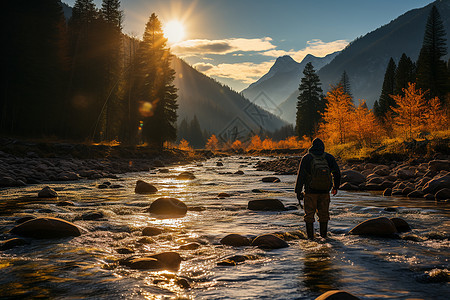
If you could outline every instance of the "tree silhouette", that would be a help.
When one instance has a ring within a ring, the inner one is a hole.
[[[378,101],[374,106],[374,112],[378,119],[383,120],[386,114],[391,108],[389,107],[395,106],[395,101],[391,97],[392,94],[394,94],[395,84],[396,64],[391,56],[386,70],[382,87],[382,91],[380,97]]]
[[[312,137],[317,129],[317,126],[321,118],[321,114],[323,111],[324,105],[320,80],[314,69],[313,65],[309,62],[305,67],[303,72],[304,76],[301,80],[299,87],[300,95],[298,96],[296,122],[296,130],[299,137],[307,136]]]
[[[343,72],[340,80],[338,84],[342,85],[344,92],[344,93],[348,94],[353,100],[353,97],[351,91],[350,81],[348,75],[344,69],[344,72]]]
[[[428,98],[439,97],[443,102],[449,86],[445,63],[442,59],[447,53],[446,34],[444,26],[437,8],[433,5],[427,20],[422,48],[421,48],[417,64],[417,86],[420,88],[429,90]]]

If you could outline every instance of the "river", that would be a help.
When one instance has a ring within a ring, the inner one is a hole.
[[[251,237],[266,233],[304,229],[302,210],[275,212],[255,212],[247,210],[247,202],[253,199],[278,198],[287,206],[297,203],[293,190],[296,176],[282,175],[280,183],[262,183],[261,178],[272,173],[255,170],[256,160],[268,158],[236,157],[221,158],[224,166],[216,167],[217,158],[202,162],[170,167],[169,173],[153,172],[127,173],[109,181],[124,187],[116,189],[98,189],[97,185],[107,180],[49,183],[59,193],[59,200],[41,200],[34,198],[44,185],[34,185],[0,190],[0,240],[10,238],[8,231],[14,226],[17,219],[25,215],[50,216],[70,220],[86,231],[79,237],[49,240],[29,239],[30,244],[0,252],[0,299],[14,298],[129,299],[313,299],[329,289],[342,289],[364,299],[448,299],[450,292],[448,277],[450,250],[450,205],[430,201],[380,196],[374,193],[341,191],[332,198],[331,209],[330,234],[327,240],[308,241],[303,239],[290,241],[288,248],[267,251],[252,247],[233,248],[219,244],[220,239],[229,233],[237,233]],[[117,253],[116,248],[131,247],[137,254],[176,251],[184,258],[178,271],[150,271],[134,270],[118,265],[116,261],[129,255]],[[411,225],[412,231],[394,239],[353,236],[344,234],[361,221],[378,216],[401,217]],[[184,218],[164,219],[155,218],[145,211],[152,201],[165,195],[183,200],[190,207],[202,207],[206,210],[189,211]],[[153,195],[139,195],[134,193],[135,182],[139,179],[155,184],[159,191]],[[240,254],[251,254],[256,258],[234,266],[218,266],[217,263],[227,257]],[[142,242],[141,230],[147,226],[154,226],[165,229],[165,233]],[[93,221],[80,220],[80,216],[87,211],[103,212],[104,218]],[[177,180],[173,177],[183,171],[192,171],[197,178],[190,181]],[[191,242],[201,243],[200,249],[180,251],[179,246]],[[175,278],[187,278],[191,288],[184,288],[177,284]],[[56,206],[56,202],[63,200],[73,201],[76,206]],[[230,198],[217,198],[219,192],[230,193]],[[244,171],[244,175],[230,174],[238,170]],[[264,193],[253,193],[252,189],[261,189]]]

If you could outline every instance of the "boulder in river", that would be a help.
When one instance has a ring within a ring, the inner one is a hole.
[[[236,171],[234,174],[239,175],[244,175],[244,172],[241,170]]]
[[[277,177],[270,176],[268,177],[264,177],[262,178],[262,182],[266,182],[273,183],[280,182],[280,179]]]
[[[87,212],[82,215],[81,218],[83,220],[96,220],[100,219],[104,217],[104,214],[102,212],[98,211],[90,211],[92,212]]]
[[[383,196],[391,196],[392,194],[392,188],[386,188],[383,192]]]
[[[246,237],[239,234],[229,234],[220,240],[220,242],[221,244],[235,247],[248,246],[251,244],[250,240]]]
[[[364,183],[366,180],[365,176],[360,173],[360,172],[353,170],[345,170],[341,172],[342,179],[341,180],[342,183],[348,182],[354,185],[358,185]]]
[[[355,191],[359,190],[359,187],[358,186],[353,184],[349,182],[346,182],[342,184],[341,185],[339,189],[341,190],[350,191]]]
[[[398,232],[393,221],[385,217],[379,217],[377,218],[369,219],[359,224],[350,230],[349,234],[356,235],[362,235],[383,236],[391,236]]]
[[[248,208],[249,210],[258,211],[282,211],[286,210],[285,206],[284,205],[280,200],[276,199],[260,199],[256,200],[250,200],[248,203]]]
[[[232,196],[231,195],[225,192],[220,192],[222,193],[219,193],[217,197],[220,198],[224,198]]]
[[[25,240],[20,238],[13,238],[3,241],[0,242],[0,250],[8,250],[17,246],[28,244],[29,243]]]
[[[140,194],[152,194],[157,192],[158,191],[156,187],[152,185],[151,184],[141,180],[137,180],[135,188],[135,193]]]
[[[324,293],[315,299],[316,300],[359,300],[359,298],[347,292],[340,290],[331,290]]]
[[[186,172],[188,171],[184,172],[183,172],[178,175],[177,176],[176,178],[180,180],[191,180],[196,179],[195,175],[191,172]]]
[[[142,231],[142,235],[147,236],[155,236],[160,234],[164,231],[162,229],[155,227],[145,227]]]
[[[394,224],[396,228],[397,232],[399,232],[399,233],[411,231],[411,228],[407,222],[403,219],[396,217],[392,218],[389,219],[394,223]]]
[[[180,251],[181,250],[195,250],[201,247],[201,244],[200,244],[196,242],[193,242],[191,243],[186,244],[179,246]]]
[[[288,243],[282,239],[273,234],[264,234],[257,237],[253,240],[251,245],[254,246],[265,249],[273,249],[284,248],[289,247]]]
[[[450,200],[450,188],[442,188],[444,189],[440,189],[435,195],[435,200],[440,201]]]
[[[174,270],[178,269],[182,260],[181,256],[175,252],[164,252],[158,254],[141,257],[133,256],[120,260],[120,264],[127,266],[133,269],[144,270],[149,270],[147,269],[156,270],[163,269]]]
[[[450,170],[450,161],[448,160],[433,160],[428,163],[428,169],[434,172],[439,172],[443,170],[446,171]]]
[[[430,193],[433,194],[437,193],[440,190],[446,188],[450,188],[450,174],[446,174],[448,175],[440,176],[438,175],[431,180],[426,183],[423,188],[423,192],[426,194]]]
[[[159,198],[153,202],[147,210],[149,212],[153,214],[165,216],[180,217],[185,216],[187,211],[187,206],[181,201],[175,198]]]
[[[58,196],[57,192],[48,186],[45,186],[40,192],[39,190],[38,197],[41,198],[57,198]]]
[[[49,217],[43,217],[30,220],[16,226],[10,232],[21,236],[37,238],[57,238],[73,236],[80,236],[81,232],[79,228],[74,224],[70,222],[61,219]]]

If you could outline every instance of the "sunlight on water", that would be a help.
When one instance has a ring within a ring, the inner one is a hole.
[[[106,299],[116,298],[135,299],[170,299],[174,298],[209,299],[311,299],[330,289],[344,289],[364,299],[441,299],[450,292],[448,283],[439,282],[447,273],[450,250],[448,225],[449,209],[431,202],[412,201],[399,198],[385,198],[376,194],[339,192],[336,197],[332,197],[330,231],[330,239],[310,241],[299,239],[289,240],[289,248],[267,251],[252,247],[228,247],[218,243],[226,234],[237,233],[250,237],[266,233],[295,231],[303,228],[303,211],[255,212],[247,210],[247,202],[252,199],[279,198],[286,206],[297,204],[293,190],[296,176],[282,175],[280,183],[262,183],[261,178],[270,174],[254,169],[255,158],[222,158],[223,167],[216,167],[217,159],[182,166],[170,167],[168,173],[158,172],[152,174],[148,172],[123,174],[110,182],[123,186],[116,189],[101,190],[96,187],[105,180],[48,184],[59,191],[59,198],[55,200],[34,198],[43,185],[1,190],[0,212],[1,240],[13,237],[7,233],[19,218],[30,215],[58,217],[75,223],[84,232],[80,237],[52,240],[27,239],[29,244],[0,252],[0,291],[8,297],[64,297]],[[400,217],[408,221],[414,231],[400,235],[399,239],[371,238],[345,235],[350,229],[363,220],[377,216]],[[183,259],[178,271],[155,271],[133,270],[117,262],[131,255],[141,256],[175,250]],[[146,212],[146,208],[159,197],[173,197],[182,200],[190,209],[183,218],[157,218]],[[139,179],[155,184],[159,191],[152,195],[134,194],[135,181]],[[236,255],[245,255],[251,258],[235,266],[218,266],[218,262]],[[163,229],[163,233],[155,236],[142,236],[142,229],[148,226]],[[196,178],[192,180],[178,180],[175,176],[185,171],[193,172]],[[101,212],[101,217],[95,220],[82,219],[86,212]],[[57,206],[58,201],[72,201],[75,206]],[[386,212],[385,207],[396,207],[398,212]],[[227,192],[231,197],[218,198],[220,192]],[[196,243],[194,248],[182,248],[191,243]],[[245,175],[232,174],[241,169]],[[253,193],[257,188],[263,193]],[[129,250],[131,254],[119,254]]]

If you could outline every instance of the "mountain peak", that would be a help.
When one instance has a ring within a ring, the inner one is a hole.
[[[283,71],[289,71],[293,69],[298,67],[299,63],[296,62],[291,56],[287,55],[283,56],[281,56],[277,58],[274,64],[271,68],[269,72],[275,72],[280,70]]]

